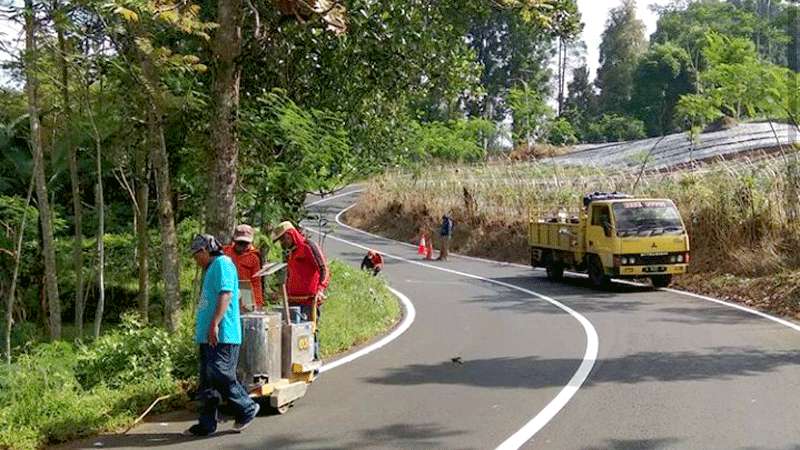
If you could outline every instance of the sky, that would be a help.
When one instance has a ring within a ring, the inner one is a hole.
[[[611,9],[621,4],[621,0],[578,0],[578,5],[584,27],[582,38],[587,46],[587,62],[589,66],[591,77],[594,78],[599,64],[599,47],[608,16]],[[657,15],[651,11],[650,7],[654,5],[662,5],[667,4],[669,0],[636,0],[637,14],[647,27],[646,35],[647,39],[656,30]]]

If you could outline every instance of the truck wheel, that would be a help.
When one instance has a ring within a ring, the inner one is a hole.
[[[557,282],[563,280],[564,268],[563,264],[556,261],[552,253],[548,253],[545,257],[545,266],[548,279],[552,281]]]
[[[599,257],[595,255],[591,255],[588,264],[589,277],[592,284],[597,288],[605,289],[609,287],[611,282],[610,277],[606,275],[601,261]]]
[[[672,275],[661,275],[657,276],[651,276],[651,282],[655,288],[665,288],[669,286],[672,281]]]

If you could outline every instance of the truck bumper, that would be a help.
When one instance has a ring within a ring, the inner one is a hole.
[[[668,265],[640,266],[625,266],[614,269],[615,275],[625,277],[646,277],[656,275],[678,275],[687,273],[688,269],[688,264],[670,264]]]

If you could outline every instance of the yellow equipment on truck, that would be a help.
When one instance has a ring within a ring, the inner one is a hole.
[[[549,279],[557,281],[562,279],[565,270],[588,273],[593,284],[597,287],[607,287],[612,277],[624,279],[649,278],[655,288],[666,287],[671,283],[673,275],[687,273],[690,256],[689,238],[679,212],[672,201],[668,199],[637,198],[616,192],[612,193],[592,193],[583,198],[583,207],[578,214],[571,217],[563,213],[553,217],[532,217],[529,226],[529,241],[532,267],[545,267]]]

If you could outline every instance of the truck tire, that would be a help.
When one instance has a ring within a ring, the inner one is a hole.
[[[547,275],[547,278],[551,281],[558,282],[563,280],[564,269],[564,265],[560,262],[556,261],[552,252],[548,252],[544,258],[544,263]]]
[[[589,277],[591,282],[594,287],[602,289],[606,289],[610,287],[611,281],[610,277],[606,275],[600,258],[596,255],[589,255],[588,267]]]
[[[655,288],[666,288],[671,284],[672,280],[672,275],[660,275],[656,276],[651,276],[651,282]]]

